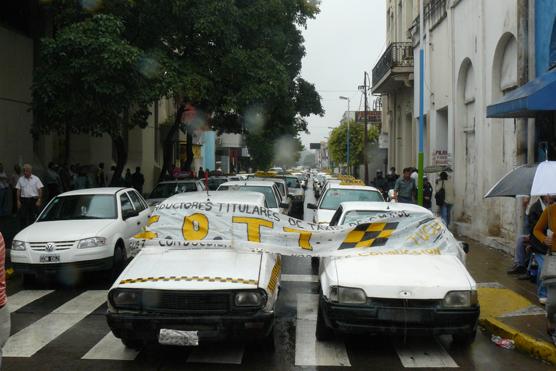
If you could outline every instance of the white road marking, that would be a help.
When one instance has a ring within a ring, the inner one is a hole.
[[[115,360],[130,361],[135,359],[139,353],[139,351],[128,348],[124,346],[120,339],[115,337],[112,332],[110,332],[100,341],[83,356],[82,359],[111,360]]]
[[[14,312],[23,307],[40,298],[53,292],[55,290],[22,290],[8,297],[8,301],[7,306],[10,313]]]
[[[405,368],[456,368],[460,366],[456,363],[440,343],[434,337],[426,338],[411,338],[405,345],[401,339],[393,339],[393,343],[399,358],[402,364]]]
[[[49,314],[13,335],[9,338],[4,347],[3,352],[4,357],[30,357],[56,338],[90,314],[106,301],[107,290],[91,290],[83,293],[62,305]]]
[[[315,336],[318,302],[318,295],[314,294],[297,294],[297,312],[296,335],[295,366],[351,366],[345,346],[341,341],[320,342],[316,340]]]
[[[224,347],[220,346],[204,346],[194,349],[190,354],[187,360],[187,363],[205,363],[228,364],[241,364],[242,362],[244,351],[244,345],[240,344],[229,344]]]
[[[282,274],[281,277],[281,281],[290,282],[318,282],[318,276],[316,275],[302,274]]]

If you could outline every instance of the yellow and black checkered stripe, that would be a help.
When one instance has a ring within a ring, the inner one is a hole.
[[[268,284],[268,288],[269,292],[274,293],[275,290],[277,286],[279,275],[280,277],[281,269],[281,260],[280,256],[277,256],[277,259],[275,264],[272,270],[270,279]]]
[[[180,281],[211,282],[234,283],[246,284],[255,285],[259,285],[257,280],[244,279],[240,278],[225,277],[197,276],[161,276],[159,277],[151,277],[139,278],[125,279],[119,282],[122,284],[142,283],[147,282],[161,282],[176,281]]]
[[[367,223],[359,225],[346,236],[339,249],[361,248],[366,247],[384,246],[393,232],[395,231],[399,223],[397,222],[393,222],[389,223]]]

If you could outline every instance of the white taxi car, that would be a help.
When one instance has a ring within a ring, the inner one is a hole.
[[[313,221],[314,223],[323,224],[328,224],[336,211],[342,202],[357,201],[384,201],[383,197],[380,191],[373,187],[346,182],[329,184],[323,192],[318,204],[307,203],[307,208],[315,210]]]
[[[261,339],[266,346],[273,347],[274,308],[279,293],[281,262],[279,255],[259,252],[241,252],[227,248],[219,249],[204,247],[201,240],[198,248],[188,249],[176,247],[144,247],[135,257],[118,278],[109,291],[107,321],[113,333],[128,347],[137,349],[148,343],[159,343],[165,345],[197,345],[204,342],[234,338]],[[186,193],[176,195],[164,201],[159,207],[187,203],[238,204],[265,207],[265,197],[262,193],[228,191],[224,192],[211,192],[209,196],[203,193]],[[174,227],[181,231],[182,223]]]
[[[265,197],[266,207],[275,212],[278,212],[287,215],[289,211],[290,204],[284,201],[277,185],[273,182],[262,180],[249,180],[245,181],[233,181],[224,183],[219,186],[217,190],[220,191],[227,191],[231,190],[235,191],[258,192],[262,193]]]
[[[23,273],[26,279],[41,273],[63,273],[68,270],[91,271],[114,269],[118,273],[130,255],[129,239],[140,231],[147,223],[149,212],[146,201],[135,189],[105,187],[70,191],[59,195],[52,199],[40,214],[35,222],[21,231],[14,237],[11,250],[11,260],[16,271]]]
[[[358,256],[343,258],[321,258],[319,270],[320,293],[316,332],[317,340],[331,339],[334,333],[348,333],[451,334],[455,341],[468,345],[474,340],[480,310],[477,298],[477,284],[465,268],[464,257],[469,246],[457,242],[450,233],[449,239],[456,249],[457,255],[390,255]],[[331,225],[352,225],[356,222],[386,212],[404,213],[434,217],[430,211],[415,205],[379,202],[347,202],[341,204],[331,221]]]

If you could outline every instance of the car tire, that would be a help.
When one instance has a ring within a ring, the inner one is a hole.
[[[135,339],[121,337],[121,341],[125,347],[131,349],[140,351],[144,346],[144,344],[141,340]]]
[[[322,312],[322,308],[319,301],[317,316],[316,330],[315,335],[317,340],[320,341],[328,341],[332,339],[334,335],[333,331],[326,324],[324,320],[324,316]]]
[[[461,345],[467,346],[471,345],[474,341],[476,336],[476,329],[472,330],[474,331],[455,334],[452,335],[453,342],[456,344]]]
[[[114,249],[113,262],[112,273],[115,279],[123,270],[125,266],[126,260],[126,254],[125,249],[122,245],[122,243],[117,243]]]

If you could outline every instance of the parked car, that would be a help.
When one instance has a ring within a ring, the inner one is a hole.
[[[147,200],[147,202],[150,207],[154,207],[167,198],[176,194],[180,193],[191,192],[206,191],[205,183],[201,180],[189,179],[187,180],[177,180],[165,181],[158,183],[151,193]]]
[[[235,191],[258,192],[262,193],[265,197],[265,207],[277,212],[288,215],[287,214],[289,210],[290,204],[284,202],[280,193],[278,187],[275,183],[266,181],[259,181],[250,180],[246,181],[240,181],[226,182],[219,186],[218,191]]]
[[[96,271],[112,269],[116,272],[122,269],[130,252],[128,240],[146,225],[149,213],[149,209],[145,200],[135,189],[105,187],[71,191],[59,195],[52,199],[39,215],[35,222],[18,233],[12,242],[11,259],[14,269],[24,274],[26,279],[42,273],[59,273],[64,274],[67,270]]]
[[[275,254],[256,252],[241,252],[231,249],[198,248],[186,249],[157,246],[142,248],[118,278],[108,292],[108,309],[107,318],[110,329],[128,347],[138,349],[149,343],[180,345],[194,345],[202,342],[241,338],[251,340],[257,339],[269,346],[273,346],[274,311],[280,284],[280,257]],[[160,205],[209,202],[213,204],[242,204],[265,207],[265,196],[257,192],[227,192],[212,192],[209,197],[203,193],[181,193],[166,200]],[[175,224],[175,229],[181,232],[182,222]]]
[[[465,268],[465,253],[469,248],[456,240],[448,230],[444,230],[444,238],[458,254],[434,255],[390,255],[358,256],[338,258],[321,258],[319,270],[320,293],[316,333],[317,340],[328,340],[338,333],[350,334],[371,333],[425,334],[451,334],[456,342],[470,344],[475,338],[480,309],[477,298],[477,284]],[[416,205],[380,202],[345,202],[340,205],[332,219],[331,225],[352,225],[361,220],[386,212],[396,211],[433,218],[433,214],[428,210]]]

